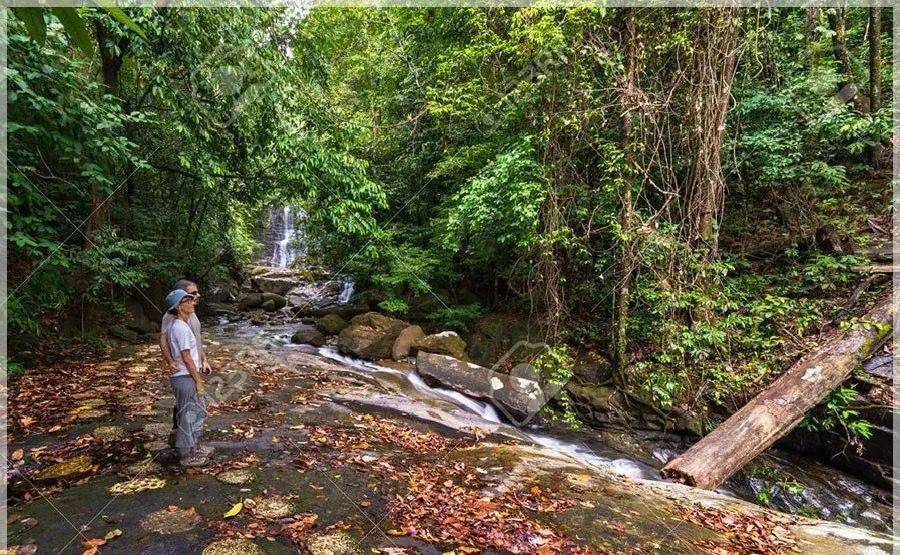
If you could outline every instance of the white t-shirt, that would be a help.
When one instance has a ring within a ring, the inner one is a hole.
[[[196,367],[199,371],[201,360],[197,340],[187,323],[179,319],[175,319],[168,331],[168,344],[170,352],[178,367],[178,371],[172,374],[172,376],[190,375],[183,359],[182,352],[188,349]]]
[[[196,313],[192,313],[189,317],[188,324],[193,332],[198,343],[198,347],[201,353],[203,353],[203,341],[201,335],[201,325]],[[163,315],[161,325],[161,332],[168,333],[169,329],[174,321],[175,321],[179,318],[171,313],[168,312]]]

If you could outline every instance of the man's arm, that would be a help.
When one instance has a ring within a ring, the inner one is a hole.
[[[200,367],[201,372],[205,374],[211,374],[212,369],[206,357],[205,347],[199,332],[200,326],[199,320],[198,319],[196,328],[197,332],[195,335],[201,360]],[[191,317],[197,319],[196,314]],[[194,332],[194,327],[192,324],[191,328]]]
[[[160,334],[159,343],[165,364],[167,365],[167,367],[173,371],[177,371],[177,364],[170,352],[168,344],[168,336],[167,332],[161,332]]]
[[[182,356],[186,367],[189,373],[194,380],[197,388],[198,394],[203,395],[204,391],[205,383],[197,368],[195,363],[191,355],[190,349],[186,349],[181,351]]]

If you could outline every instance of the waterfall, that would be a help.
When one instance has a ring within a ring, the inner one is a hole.
[[[338,305],[346,305],[350,300],[354,292],[354,281],[352,277],[347,276],[347,277],[342,278],[341,285],[341,289],[338,298]]]
[[[270,262],[271,266],[282,268],[289,267],[298,256],[305,254],[305,247],[302,243],[303,236],[302,221],[306,215],[302,210],[296,210],[289,206],[284,206],[278,214],[273,211],[271,225],[274,227],[281,223],[280,237],[274,244],[273,254]]]

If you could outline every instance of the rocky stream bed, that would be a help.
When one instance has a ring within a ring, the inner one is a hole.
[[[253,325],[243,319],[208,327],[208,351],[217,373],[208,386],[211,401],[206,436],[215,450],[208,467],[183,471],[164,441],[171,425],[172,398],[153,343],[123,345],[103,360],[82,359],[70,354],[16,379],[10,389],[9,542],[21,553],[293,553],[573,553],[888,553],[893,545],[884,523],[890,512],[864,486],[846,476],[841,490],[833,473],[820,477],[820,487],[838,489],[841,502],[852,505],[858,527],[777,512],[738,499],[739,491],[707,492],[657,480],[666,445],[619,435],[516,428],[505,423],[488,404],[421,383],[402,361],[379,365],[348,358],[329,346],[291,345],[288,340],[297,324]]]

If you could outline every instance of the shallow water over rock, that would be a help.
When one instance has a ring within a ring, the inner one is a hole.
[[[636,479],[667,482],[660,477],[659,470],[670,458],[688,447],[681,437],[634,431],[629,433],[588,429],[574,431],[561,426],[517,428],[505,422],[495,407],[452,390],[427,385],[409,364],[393,364],[389,367],[338,353],[333,345],[318,347],[290,344],[289,339],[295,326],[291,324],[277,324],[266,327],[239,326],[226,333],[220,326],[215,333],[225,343],[246,348],[263,350],[283,361],[289,361],[292,353],[303,353],[330,360],[343,369],[374,378],[379,384],[389,384],[394,391],[390,396],[369,391],[359,391],[342,396],[339,400],[400,412],[458,431],[477,426],[496,434],[541,446],[583,465]],[[793,514],[835,521],[879,531],[890,531],[891,511],[889,494],[839,470],[773,449],[762,456],[723,485],[716,492]]]

